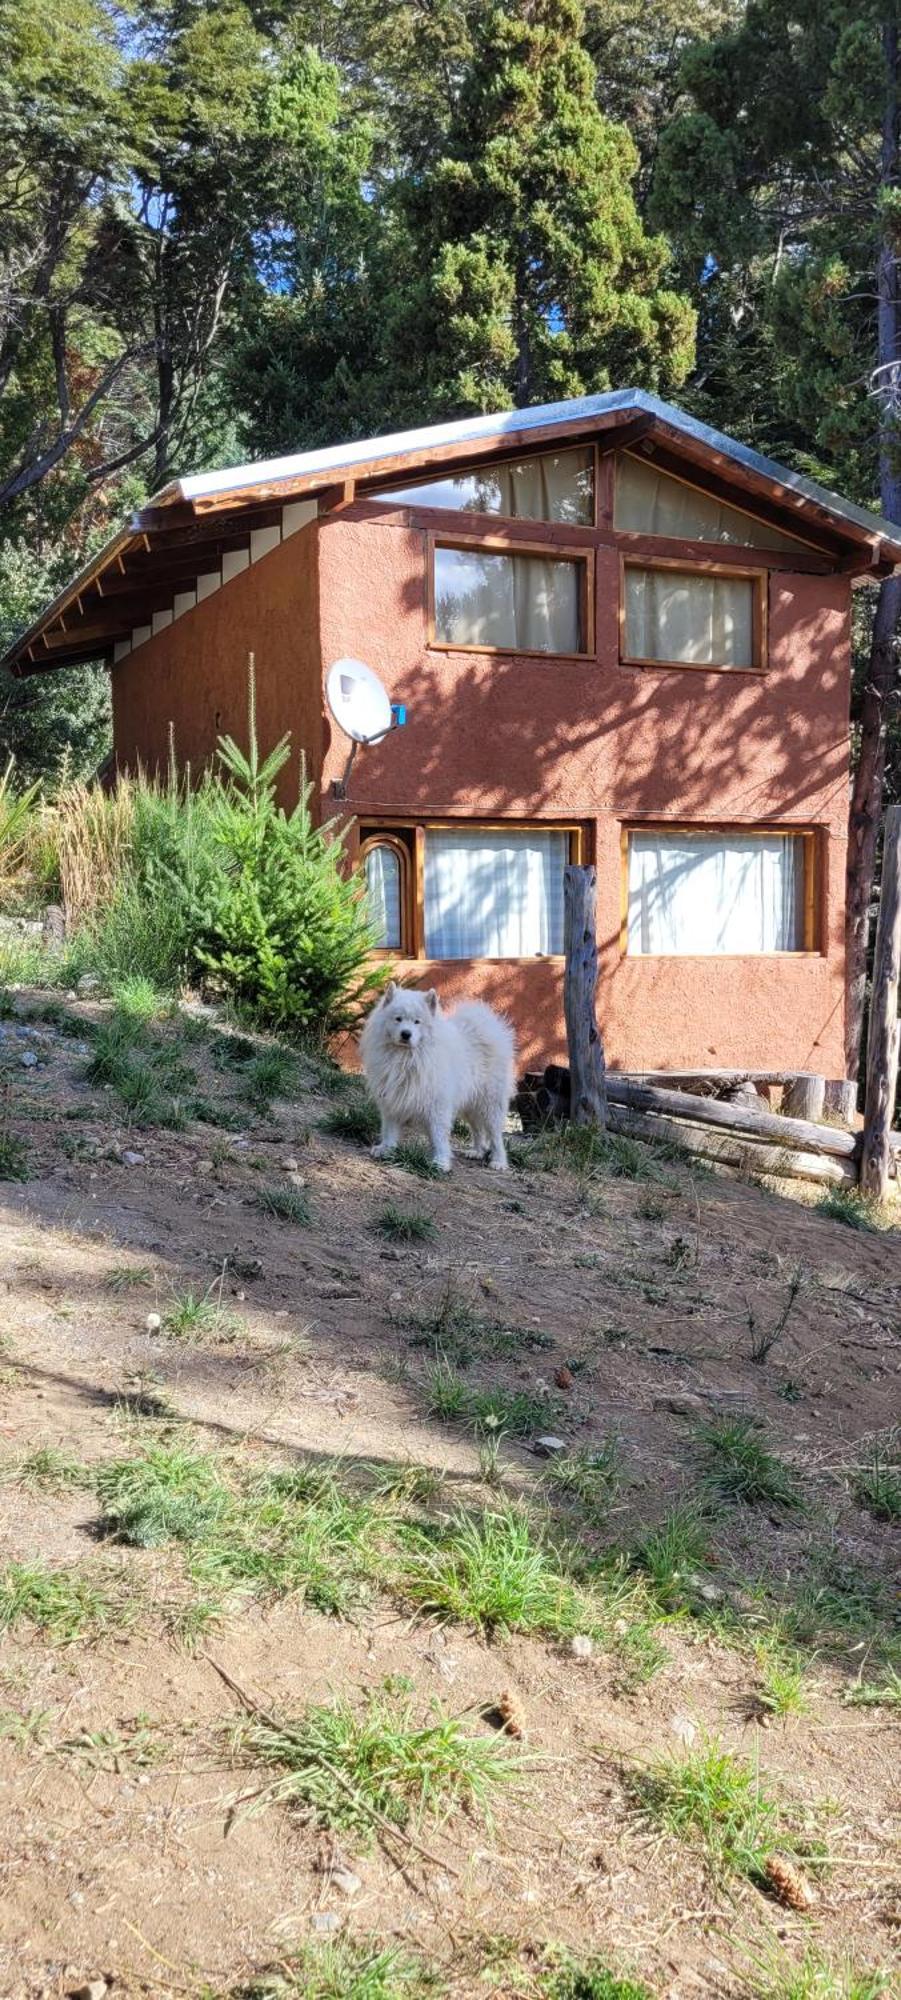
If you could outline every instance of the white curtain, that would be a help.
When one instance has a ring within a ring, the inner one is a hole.
[[[625,571],[625,633],[627,658],[742,668],[754,665],[754,580],[744,577],[712,576],[699,573],[643,569],[628,564]]]
[[[568,856],[568,836],[560,831],[498,832],[451,830],[426,831],[424,881],[426,956],[438,959],[477,958],[524,958],[563,952],[563,874]]]
[[[376,946],[390,950],[399,950],[402,946],[401,891],[401,866],[397,852],[385,845],[375,845],[368,850],[364,863],[369,914],[376,936]]]
[[[800,541],[715,498],[656,469],[654,465],[628,453],[621,453],[616,462],[614,524],[616,529],[690,540],[791,551],[804,547]]]
[[[582,566],[579,562],[435,546],[435,622],[437,639],[452,645],[483,646],[564,654],[582,651]]]
[[[804,949],[804,842],[801,836],[740,833],[702,835],[648,831],[629,835],[628,948],[633,954],[688,955],[745,955]]]
[[[576,525],[594,525],[594,463],[591,449],[573,450],[538,455],[519,462],[500,463],[367,496],[387,504],[425,506],[457,511],[497,514],[506,518],[564,522]]]

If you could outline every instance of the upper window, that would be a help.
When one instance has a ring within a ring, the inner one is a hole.
[[[737,831],[715,833],[634,831],[628,835],[628,951],[640,955],[754,955],[812,949],[812,835]]]
[[[621,453],[616,462],[614,529],[680,539],[795,552],[804,547],[805,543],[683,481],[658,470],[654,465],[630,453]]]
[[[437,544],[434,549],[434,638],[440,645],[570,655],[586,652],[588,600],[586,558],[560,559],[550,556],[502,552],[478,547],[453,547]]]
[[[412,505],[481,514],[493,514],[512,519],[561,522],[590,527],[594,522],[594,456],[591,448],[541,454],[519,461],[498,463],[367,495],[372,499],[389,504]]]
[[[753,668],[763,665],[763,577],[734,573],[686,571],[668,567],[645,567],[629,563],[624,568],[623,657],[629,661],[710,667]]]
[[[563,953],[563,878],[569,855],[569,836],[564,830],[505,830],[430,828],[426,830],[424,866],[424,936],[426,956],[437,959],[484,958],[522,958]]]

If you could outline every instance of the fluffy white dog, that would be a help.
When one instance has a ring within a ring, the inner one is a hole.
[[[365,1024],[360,1043],[362,1066],[382,1117],[381,1138],[372,1151],[377,1159],[391,1156],[406,1129],[424,1129],[431,1143],[434,1164],[445,1173],[452,1168],[451,1133],[456,1118],[469,1124],[476,1149],[487,1153],[489,1165],[501,1171],[508,1166],[503,1134],[507,1111],[514,1084],[515,1041],[512,1028],[487,1005],[478,1001],[465,1002],[445,1015],[434,989],[425,993],[399,987],[392,981]]]

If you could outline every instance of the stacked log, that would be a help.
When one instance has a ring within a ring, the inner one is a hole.
[[[674,1142],[699,1155],[746,1172],[794,1177],[831,1184],[855,1184],[859,1175],[860,1135],[841,1127],[771,1112],[754,1087],[751,1093],[740,1087],[760,1081],[787,1081],[735,1073],[686,1074],[694,1089],[669,1088],[641,1077],[607,1073],[608,1129],[644,1139]],[[569,1118],[569,1072],[561,1066],[552,1064],[523,1078],[517,1101],[525,1130]],[[712,1086],[724,1091],[721,1095],[706,1094]]]

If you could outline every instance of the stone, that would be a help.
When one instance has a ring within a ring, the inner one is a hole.
[[[331,1871],[330,1879],[332,1884],[343,1894],[349,1897],[356,1895],[362,1888],[362,1879],[348,1868],[343,1866],[338,1866]]]
[[[282,1170],[286,1172],[297,1172],[299,1168],[298,1160],[293,1156],[288,1155],[281,1163]]]
[[[38,1064],[38,1056],[33,1050],[26,1050],[20,1057],[21,1066],[28,1068],[35,1068]]]
[[[654,1410],[665,1410],[672,1414],[691,1417],[704,1415],[704,1404],[701,1397],[688,1393],[672,1393],[656,1397],[653,1404]]]
[[[725,1593],[717,1586],[711,1583],[706,1583],[701,1586],[700,1594],[703,1598],[710,1603],[717,1603],[722,1601]]]
[[[109,1983],[105,1976],[97,1979],[92,1979],[70,1990],[69,2000],[105,2000],[109,1990]]]
[[[162,1322],[161,1315],[156,1312],[149,1312],[146,1317],[145,1325],[149,1332],[158,1332],[161,1328]]]
[[[332,1934],[340,1929],[342,1920],[336,1912],[320,1911],[314,1913],[311,1919],[311,1928],[318,1934]]]
[[[589,1635],[583,1634],[576,1634],[571,1637],[569,1649],[573,1657],[582,1660],[590,1659],[593,1655],[593,1641]]]
[[[134,1167],[145,1163],[145,1155],[137,1151],[129,1150],[124,1150],[121,1155],[122,1163],[128,1167]]]
[[[76,983],[76,992],[79,997],[89,996],[100,991],[101,985],[100,979],[89,973],[83,973]]]
[[[551,1434],[547,1434],[536,1438],[532,1447],[535,1454],[542,1457],[553,1457],[566,1452],[567,1446],[565,1441]]]

